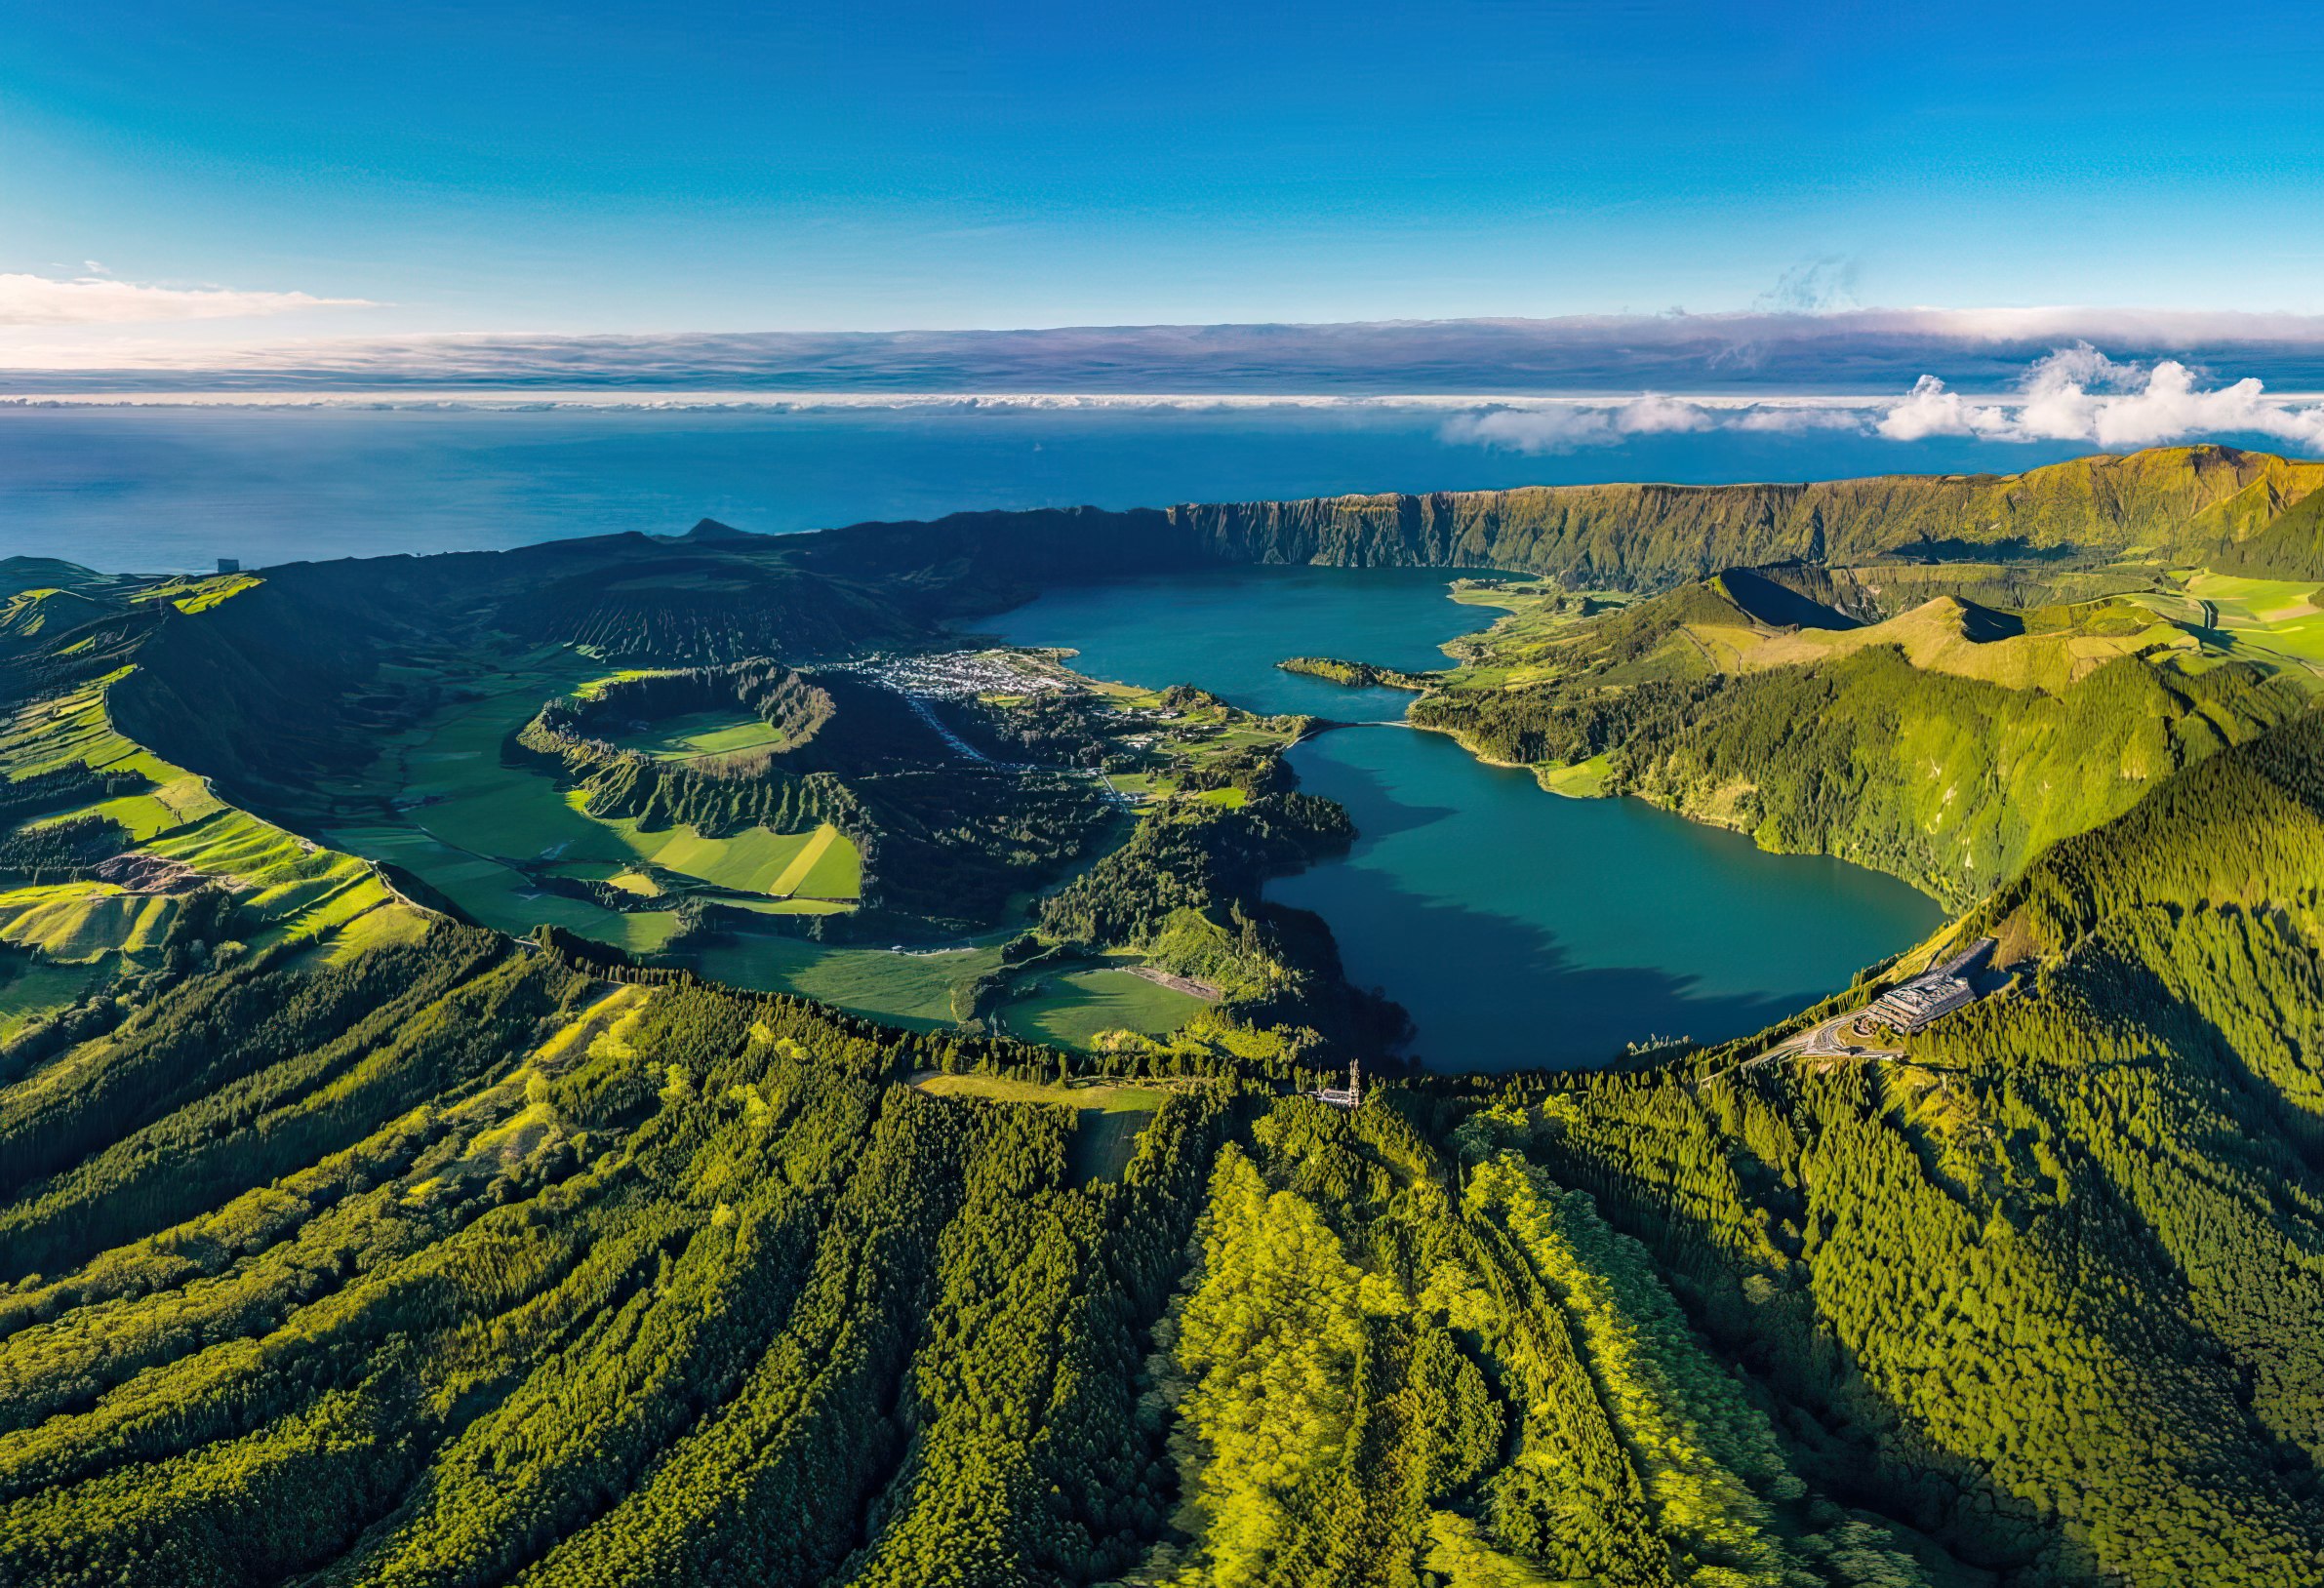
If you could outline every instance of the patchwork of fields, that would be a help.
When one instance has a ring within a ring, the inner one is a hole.
[[[2225,640],[2235,655],[2324,675],[2324,608],[2317,599],[2324,594],[2313,582],[2242,577],[2193,571],[2184,576],[2184,593],[2144,593],[2129,598],[2178,622],[2198,626]]]
[[[674,909],[613,910],[584,898],[542,891],[537,874],[603,883],[649,899],[663,892],[640,867],[650,867],[740,895],[727,901],[757,914],[823,914],[850,908],[861,893],[861,860],[854,844],[828,824],[805,833],[779,834],[755,827],[727,838],[710,838],[683,824],[649,833],[630,820],[588,814],[578,791],[560,792],[541,771],[503,763],[502,745],[549,697],[586,692],[605,677],[603,667],[561,648],[530,653],[484,676],[446,672],[431,680],[459,686],[456,698],[431,719],[392,740],[361,780],[331,792],[330,842],[405,868],[489,926],[518,933],[548,923],[639,954],[658,951],[675,931]],[[675,719],[651,734],[706,754],[745,747],[741,725]],[[344,814],[367,807],[380,818],[346,822]],[[779,736],[763,723],[759,745]]]
[[[0,778],[13,782],[84,765],[95,772],[143,779],[141,790],[106,798],[62,801],[24,823],[28,833],[102,817],[134,839],[144,872],[111,880],[52,881],[0,889],[0,944],[26,952],[0,963],[0,1036],[157,955],[192,891],[205,883],[224,886],[259,924],[258,942],[330,943],[335,950],[414,929],[414,919],[360,858],[314,845],[220,800],[203,779],[162,760],[114,731],[104,703],[109,678],[64,695],[23,707],[0,726]]]

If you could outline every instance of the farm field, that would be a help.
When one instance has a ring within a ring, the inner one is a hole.
[[[854,844],[827,823],[809,833],[779,834],[755,827],[727,838],[710,839],[684,825],[649,834],[627,819],[604,821],[584,815],[582,819],[615,835],[629,856],[727,889],[776,897],[855,898],[861,892],[860,858]]]
[[[1099,968],[1050,976],[1042,992],[1002,1006],[1002,1015],[1013,1032],[1026,1039],[1079,1049],[1091,1048],[1101,1032],[1127,1029],[1157,1036],[1172,1031],[1210,1006],[1202,999],[1156,983],[1122,969]]]
[[[630,820],[595,818],[583,810],[579,792],[560,793],[547,775],[501,763],[501,744],[547,697],[586,691],[602,667],[563,651],[520,656],[500,672],[464,681],[468,695],[394,744],[348,794],[392,800],[400,807],[394,817],[333,828],[328,840],[358,854],[403,865],[488,926],[520,933],[545,922],[634,952],[652,952],[667,941],[675,922],[669,911],[624,913],[541,891],[516,865],[524,864],[578,878],[612,880],[623,891],[653,896],[654,884],[634,868],[647,862],[722,889],[764,896],[760,913],[828,913],[861,896],[861,857],[852,842],[828,825],[808,833],[778,834],[757,828],[717,840],[683,825],[647,833]],[[664,725],[691,738],[721,729],[707,722]]]
[[[2316,599],[2324,593],[2313,580],[2264,579],[2196,572],[2184,576],[2184,594],[2157,593],[2131,598],[2180,622],[2202,624],[2212,618],[2215,631],[2229,636],[2238,654],[2273,658],[2312,672],[2324,673],[2324,610]]]
[[[519,872],[491,859],[452,848],[414,828],[382,826],[335,830],[325,835],[333,845],[402,867],[449,897],[482,925],[521,936],[538,925],[548,923],[634,953],[658,950],[675,928],[670,911],[615,912],[583,899],[542,893]]]
[[[5,1042],[30,1021],[54,1010],[70,1005],[100,979],[96,967],[60,964],[12,954],[0,959],[0,1042]]]
[[[770,748],[782,743],[783,735],[778,728],[757,718],[729,711],[703,711],[673,718],[639,731],[614,735],[614,742],[621,747],[670,760],[688,760]]]
[[[952,985],[999,968],[1002,933],[985,942],[958,950],[902,953],[882,948],[824,946],[797,938],[752,935],[703,947],[696,957],[703,973],[747,989],[798,993],[846,1011],[920,1031],[953,1025]]]

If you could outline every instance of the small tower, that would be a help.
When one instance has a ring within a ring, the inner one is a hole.
[[[1360,1078],[1360,1065],[1357,1057],[1351,1056],[1348,1073],[1347,1105],[1351,1110],[1361,1106],[1362,1096]]]

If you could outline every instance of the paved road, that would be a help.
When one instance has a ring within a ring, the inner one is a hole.
[[[1719,1073],[1732,1073],[1750,1069],[1788,1058],[1837,1058],[1871,1059],[1903,1056],[1902,1051],[1868,1046],[1857,1040],[1850,1028],[1863,1011],[1854,1009],[1790,1037],[1762,1053]]]
[[[975,763],[992,766],[1002,771],[1022,774],[1069,772],[1070,770],[1021,762],[997,762],[966,741],[940,718],[925,697],[901,689],[894,690],[933,732],[956,754]],[[1131,810],[1137,804],[1113,786],[1102,771],[1090,770],[1088,774],[1107,801],[1118,809]]]
[[[926,699],[902,689],[895,691],[923,722],[955,753],[974,762],[989,764],[990,758],[968,743],[939,718]]]

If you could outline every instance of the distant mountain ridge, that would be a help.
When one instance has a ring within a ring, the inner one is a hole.
[[[265,571],[265,583],[198,622],[172,620],[124,706],[145,692],[210,694],[193,679],[260,676],[301,694],[286,667],[284,635],[332,628],[336,668],[362,670],[410,628],[479,622],[545,644],[574,644],[620,664],[675,659],[698,665],[766,655],[796,662],[857,650],[931,643],[947,625],[1010,608],[1056,584],[1237,565],[1499,568],[1583,585],[1657,591],[1741,568],[1788,566],[1826,602],[1867,618],[1910,582],[1909,605],[1939,590],[1874,569],[1960,561],[1958,594],[2019,605],[2103,593],[2118,559],[2141,559],[2117,583],[2145,584],[2162,569],[2197,562],[2239,573],[2324,577],[2324,464],[2212,445],[2088,457],[2010,475],[1888,476],[1806,484],[1567,486],[1110,510],[1092,507],[973,512],[784,536],[749,536],[706,519],[679,540],[630,534],[545,542],[513,550],[297,564]],[[218,728],[220,712],[171,698],[139,717],[162,740]],[[188,762],[241,781],[216,747],[174,744]],[[335,735],[321,708],[295,715],[312,733]]]
[[[2142,545],[2262,565],[2291,577],[2324,572],[2324,536],[2270,537],[2267,533],[2324,485],[2324,465],[2216,445],[2084,457],[2010,475],[1882,476],[1808,484],[1561,486],[1179,507],[1170,514],[1222,561],[1494,567],[1621,585],[1658,585],[1739,567],[1796,561],[1840,564],[1902,554],[2056,557],[2123,552]]]

